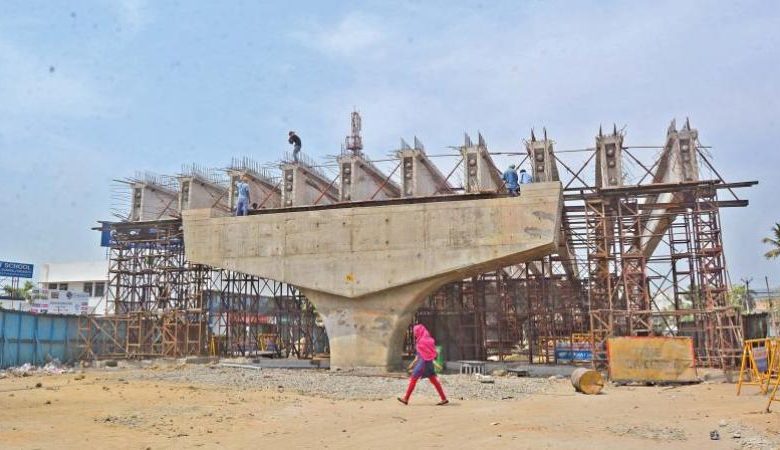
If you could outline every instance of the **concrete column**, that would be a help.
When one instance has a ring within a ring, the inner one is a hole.
[[[617,132],[616,127],[613,127],[613,133],[605,136],[600,128],[596,141],[596,183],[597,187],[602,188],[621,187],[623,184],[622,159],[623,135]]]
[[[345,154],[338,158],[340,169],[340,201],[380,200],[399,197],[401,193],[397,184],[391,180],[375,166],[361,155]]]
[[[698,134],[697,129],[691,129],[687,118],[682,130],[677,131],[675,119],[668,128],[664,151],[659,160],[653,178],[653,183],[662,183],[666,184],[699,181],[699,172],[696,145]],[[650,257],[660,243],[669,226],[676,218],[677,214],[668,214],[667,208],[656,208],[650,213],[651,219],[647,220],[641,242],[642,251],[645,256]],[[667,192],[647,197],[644,202],[648,204],[671,204],[683,200],[683,195],[679,192]]]
[[[501,173],[494,163],[483,138],[480,133],[477,145],[473,145],[469,136],[466,134],[464,146],[459,149],[464,160],[464,189],[468,193],[500,192],[503,188],[503,181],[501,178]]]
[[[178,194],[174,191],[158,184],[146,182],[137,182],[132,184],[132,203],[130,217],[130,221],[139,221],[162,220],[177,217],[179,213],[179,209]]]
[[[424,197],[426,196],[452,194],[453,190],[446,178],[430,160],[422,149],[412,148],[403,148],[397,152],[398,158],[402,160],[401,177],[403,182],[402,193],[402,197]]]
[[[227,188],[197,176],[179,176],[180,187],[179,198],[179,210],[184,211],[194,209],[211,208],[215,208],[225,212],[230,212],[229,199],[228,197],[229,193]]]
[[[338,185],[317,170],[302,163],[286,163],[281,166],[283,177],[281,197],[281,207],[293,207],[311,205],[325,205],[338,201]]]
[[[544,182],[559,181],[559,176],[556,162],[554,157],[553,142],[547,138],[547,134],[545,129],[543,140],[537,140],[533,132],[532,132],[530,141],[526,141],[526,147],[530,160],[531,169],[530,173],[532,174],[534,182]]]
[[[330,369],[389,370],[400,369],[404,335],[413,318],[415,312],[429,294],[445,283],[439,279],[415,283],[358,298],[350,298],[308,289],[301,289],[302,293],[315,305],[319,314],[323,317],[330,348]]]
[[[237,200],[237,195],[236,186],[242,175],[247,177],[247,183],[249,187],[251,203],[257,203],[259,208],[267,209],[280,207],[281,203],[281,190],[278,183],[274,180],[249,171],[229,170],[230,178],[230,207],[231,211],[235,211]]]

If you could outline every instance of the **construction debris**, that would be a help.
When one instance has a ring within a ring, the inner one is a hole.
[[[7,368],[5,371],[0,371],[0,379],[10,376],[19,377],[27,377],[39,375],[56,375],[66,373],[73,373],[73,369],[65,366],[56,358],[41,366],[35,366],[29,363],[26,363],[20,366]]]
[[[495,379],[491,376],[489,375],[485,375],[478,373],[474,373],[474,378],[481,383],[487,384],[491,384],[495,383]]]

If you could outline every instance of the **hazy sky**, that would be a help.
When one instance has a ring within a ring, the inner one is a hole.
[[[439,153],[461,143],[463,132],[483,131],[490,149],[519,152],[530,128],[546,126],[559,149],[592,147],[599,125],[625,127],[626,145],[662,145],[669,120],[689,116],[703,143],[710,146],[715,165],[728,181],[759,180],[761,185],[740,192],[752,202],[749,208],[723,210],[726,252],[732,281],[748,276],[780,284],[780,261],[765,261],[761,239],[780,218],[778,87],[780,60],[780,2],[733,2],[716,8],[714,1],[580,2],[345,2],[67,1],[3,0],[0,4],[0,205],[0,260],[40,263],[98,259],[105,255],[96,232],[90,230],[97,220],[110,219],[112,179],[130,176],[138,169],[173,174],[186,162],[223,168],[232,156],[247,155],[259,161],[274,161],[287,149],[286,132],[294,128],[303,135],[304,151],[314,156],[335,155],[347,131],[349,113],[355,106],[363,113],[366,153],[381,158],[398,146],[398,138],[419,135],[429,152]]]

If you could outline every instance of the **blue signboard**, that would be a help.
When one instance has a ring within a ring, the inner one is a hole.
[[[110,224],[103,222],[101,228],[101,241],[100,245],[103,247],[111,247],[114,240],[112,235],[111,230]]]
[[[21,263],[14,262],[0,261],[0,277],[29,278],[33,278],[33,264]]]
[[[592,360],[592,353],[591,344],[588,342],[577,342],[573,343],[563,342],[558,342],[555,347],[555,357],[557,362],[587,362]]]

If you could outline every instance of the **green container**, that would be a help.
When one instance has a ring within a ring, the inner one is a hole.
[[[444,369],[444,361],[445,361],[443,353],[443,347],[439,345],[436,345],[437,356],[434,361],[434,366],[436,374],[442,373]]]

